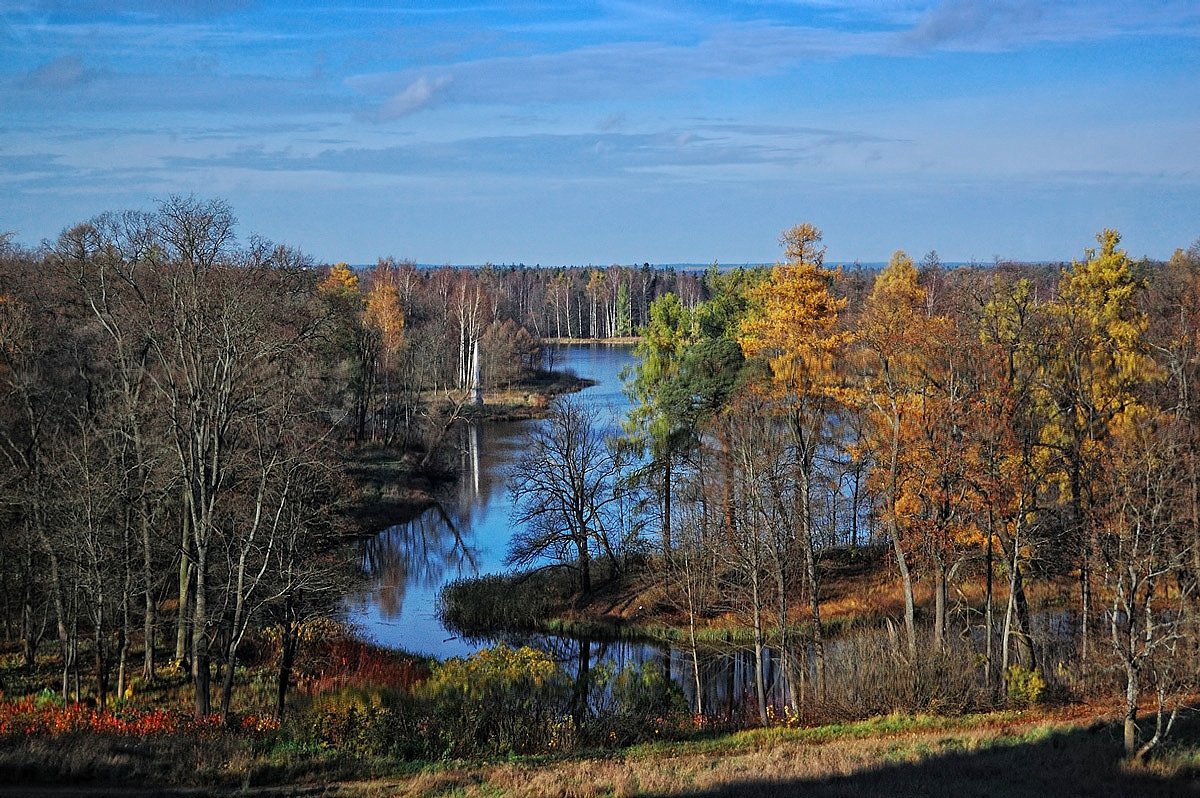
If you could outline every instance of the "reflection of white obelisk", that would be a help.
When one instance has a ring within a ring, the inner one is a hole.
[[[474,493],[475,498],[479,496],[480,488],[479,436],[478,425],[469,421],[468,426],[468,444]]]
[[[481,369],[479,347],[479,342],[476,338],[472,343],[471,364],[471,381],[472,401],[476,406],[483,405],[483,398],[481,380]]]

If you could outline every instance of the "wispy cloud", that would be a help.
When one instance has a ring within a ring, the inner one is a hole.
[[[406,114],[430,106],[425,100],[434,79],[453,84],[454,90],[443,98],[466,104],[582,103],[681,94],[709,80],[748,80],[781,75],[805,65],[864,56],[905,59],[915,51],[946,49],[988,51],[1016,50],[1047,41],[1072,42],[1157,32],[1200,36],[1200,8],[1172,2],[1119,9],[1114,0],[1097,0],[1104,8],[1097,11],[1095,2],[1028,0],[949,0],[935,5],[913,3],[872,13],[863,3],[835,4],[840,15],[854,13],[860,24],[838,27],[821,18],[802,23],[768,18],[739,20],[697,17],[688,21],[693,26],[670,36],[584,43],[560,49],[536,48],[514,55],[472,57],[390,71],[360,72],[346,77],[346,85],[363,96],[386,119],[393,102]],[[818,4],[825,13],[833,13],[826,5]]]
[[[72,55],[60,57],[40,65],[28,73],[19,83],[23,88],[41,91],[70,89],[85,84],[91,80],[95,74],[86,69],[80,57]]]
[[[67,57],[42,66],[6,85],[0,80],[0,106],[10,113],[36,114],[50,122],[47,111],[72,115],[91,113],[175,111],[203,112],[215,121],[218,115],[231,112],[243,113],[261,119],[263,114],[333,112],[348,113],[352,106],[350,97],[333,86],[308,79],[195,71],[163,73],[146,73],[88,70],[75,58]]]
[[[309,154],[258,146],[244,147],[210,157],[167,157],[164,165],[174,170],[228,168],[268,172],[307,171],[338,173],[459,176],[508,175],[562,179],[601,178],[621,179],[630,175],[658,171],[664,175],[686,176],[688,170],[733,169],[774,165],[784,174],[801,164],[827,169],[840,167],[853,151],[861,153],[853,158],[860,163],[881,146],[905,144],[862,133],[817,129],[765,127],[760,133],[746,127],[735,135],[729,130],[668,130],[652,133],[593,133],[481,136],[446,142],[416,142],[399,146],[331,148]]]
[[[832,32],[815,29],[741,22],[708,31],[708,38],[693,45],[646,41],[614,42],[573,48],[563,51],[476,59],[438,66],[439,81],[454,82],[454,100],[470,103],[516,104],[554,102],[585,102],[609,99],[647,97],[659,92],[683,89],[701,80],[776,74],[798,61],[860,54],[885,49],[886,36],[872,32]],[[377,102],[381,111],[396,97],[406,97],[411,91],[422,97],[431,71],[427,67],[387,72],[356,74],[346,79],[346,85]]]
[[[452,78],[445,76],[431,77],[422,75],[401,90],[384,101],[369,117],[379,121],[388,121],[403,117],[430,106],[441,92],[453,82]]]
[[[667,227],[697,224],[716,237],[771,242],[780,215],[804,212],[820,221],[841,196],[844,229],[897,238],[916,228],[914,209],[932,188],[948,199],[928,228],[966,237],[957,209],[976,202],[982,231],[997,224],[984,206],[990,185],[1008,185],[1015,220],[1034,206],[1048,218],[1081,196],[1102,212],[1118,207],[1125,192],[1075,188],[1096,180],[1129,181],[1171,200],[1142,214],[1194,238],[1199,55],[1200,7],[1195,0],[750,0],[596,0],[590,3],[396,2],[353,0],[304,10],[282,0],[0,0],[0,207],[22,231],[72,221],[59,215],[102,198],[179,191],[222,191],[234,205],[261,203],[285,225],[308,231],[292,211],[308,201],[342,256],[370,260],[369,227],[387,252],[398,229],[364,198],[363,188],[411,188],[412,235],[443,239],[438,252],[464,239],[458,220],[480,218],[482,206],[502,203],[509,225],[476,231],[480,241],[516,229],[543,236],[542,218],[557,215],[571,247],[582,247],[577,229],[624,212],[617,237],[658,243]],[[1043,183],[1058,191],[1056,203],[1037,203]],[[329,189],[339,190],[346,207],[331,209]],[[906,199],[881,204],[881,191]]]
[[[12,10],[18,12],[76,16],[146,16],[171,19],[196,19],[216,17],[250,5],[252,0],[36,0],[32,2],[25,0],[15,0]]]
[[[61,163],[60,156],[41,153],[14,155],[0,154],[0,179],[16,176],[27,177],[34,175],[45,175],[53,173],[65,173],[73,170]]]
[[[1088,41],[1112,37],[1166,33],[1185,36],[1200,36],[1200,8],[1193,2],[1168,1],[1142,4],[1098,0],[945,0],[925,12],[900,38],[902,44],[918,49],[933,48],[1000,50],[1028,48],[1039,42],[1050,41],[1061,42]]]

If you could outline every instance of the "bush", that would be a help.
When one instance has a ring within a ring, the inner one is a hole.
[[[975,653],[968,642],[952,637],[941,651],[929,644],[919,646],[917,660],[907,663],[896,650],[896,645],[877,630],[864,629],[846,635],[828,644],[826,651],[827,690],[824,707],[815,710],[813,716],[804,718],[806,722],[815,722],[864,718],[896,712],[911,713],[955,714],[992,708],[992,702],[982,678]]]
[[[1008,667],[1004,676],[1005,680],[1007,700],[1010,705],[1020,707],[1032,706],[1040,701],[1047,684],[1040,673],[1035,670],[1025,668],[1015,664]]]
[[[469,757],[540,753],[562,744],[557,735],[570,704],[571,688],[570,681],[557,663],[544,653],[527,647],[516,649],[500,644],[464,659],[454,658],[436,666],[430,678],[415,691],[417,698],[426,702],[432,743],[440,747],[442,756]]]
[[[593,669],[591,690],[595,696],[596,715],[581,732],[583,737],[594,744],[623,746],[680,731],[689,721],[687,705],[682,690],[657,663],[647,663],[640,665],[629,665],[615,672],[604,668]]]
[[[487,575],[457,580],[444,587],[438,601],[438,617],[447,628],[464,636],[487,636],[498,630],[515,631],[532,631],[557,611],[574,588],[569,575],[556,569],[532,574]]]

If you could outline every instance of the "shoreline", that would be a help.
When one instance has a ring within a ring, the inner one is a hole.
[[[602,338],[552,337],[542,338],[543,345],[559,346],[580,345],[591,345],[595,344],[613,346],[635,346],[643,340],[641,336],[620,336],[622,337]]]
[[[345,512],[347,521],[354,529],[348,534],[359,537],[372,536],[391,526],[414,519],[437,502],[436,493],[455,483],[461,477],[457,472],[428,466],[422,469],[417,465],[418,451],[367,444],[342,451],[339,465],[358,493]],[[534,380],[508,388],[485,392],[483,405],[466,405],[460,411],[460,420],[503,423],[535,420],[546,417],[554,398],[596,385],[597,381],[561,372],[542,371]]]
[[[478,593],[467,583],[458,616],[466,623],[458,632],[468,635],[547,634],[569,637],[652,643],[683,644],[689,633],[687,613],[666,595],[652,570],[631,571],[601,579],[591,593],[583,597],[558,581],[562,577],[553,570],[477,576]],[[826,552],[831,576],[822,589],[820,625],[827,639],[864,630],[881,630],[903,616],[903,596],[886,546],[866,546]],[[752,643],[753,628],[729,610],[714,608],[696,619],[696,642],[703,646],[742,645]],[[1032,608],[1041,612],[1059,606],[1069,585],[1058,582],[1029,595]],[[985,606],[983,575],[977,574],[962,582],[963,595],[976,609]],[[787,629],[808,635],[812,623],[807,606],[796,604],[789,609]],[[932,586],[922,584],[915,593],[918,618],[931,614],[935,601]],[[1004,602],[1008,593],[998,589],[993,601]]]

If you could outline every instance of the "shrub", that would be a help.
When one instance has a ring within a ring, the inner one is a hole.
[[[382,688],[398,691],[411,691],[413,686],[427,677],[429,672],[427,663],[411,655],[390,651],[355,638],[341,627],[332,627],[324,637],[318,637],[309,642],[303,660],[296,663],[295,676],[309,693],[336,692],[347,687],[368,688]]]
[[[827,690],[822,704],[806,706],[806,723],[870,717],[894,712],[952,714],[989,709],[992,703],[982,679],[975,652],[968,641],[952,637],[941,651],[929,644],[919,646],[916,662],[906,662],[887,635],[871,629],[861,629],[828,643],[826,655]]]
[[[453,658],[435,667],[429,679],[416,690],[416,696],[426,702],[433,743],[440,745],[442,756],[471,757],[544,752],[557,742],[554,731],[568,710],[571,692],[569,680],[556,662],[544,653],[527,647],[516,649],[500,644],[466,658]]]
[[[464,636],[486,636],[498,630],[525,631],[536,629],[547,618],[553,615],[573,589],[569,573],[551,570],[528,575],[513,574],[481,576],[457,580],[445,586],[440,594],[437,611],[439,618],[447,628]]]
[[[1009,666],[1005,673],[1005,680],[1007,700],[1010,705],[1022,707],[1027,707],[1038,703],[1041,699],[1046,686],[1046,682],[1038,671],[1024,668],[1015,664]]]
[[[620,746],[651,739],[679,730],[690,721],[685,698],[681,689],[657,663],[647,663],[640,665],[628,665],[614,672],[604,668],[593,669],[591,688],[595,696],[596,715],[582,731],[585,738],[594,743]]]

